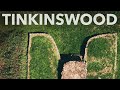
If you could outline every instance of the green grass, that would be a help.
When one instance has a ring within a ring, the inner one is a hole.
[[[117,69],[116,78],[119,78],[120,80],[120,33],[118,33],[118,51],[117,49],[118,53],[117,63],[118,62],[117,64],[118,68]]]
[[[112,44],[113,46],[115,42],[111,40],[113,40],[112,38],[114,37],[115,38],[113,35],[110,40],[110,37],[109,39],[107,38],[99,38],[95,39],[92,41],[90,43],[88,47],[88,58],[87,62],[88,66],[87,68],[88,72],[88,78],[93,78],[97,79],[95,78],[109,79],[113,78],[112,75],[113,77],[114,70],[115,56],[115,52],[113,48],[111,51]],[[112,42],[114,43],[109,43]]]
[[[109,55],[112,54],[108,52],[110,52],[110,48],[111,46],[109,42],[109,40],[102,38],[98,38],[100,39],[96,39],[92,41],[89,45],[88,53],[89,52],[91,52],[87,54],[90,56],[93,56],[98,58],[102,57],[106,57],[104,58],[108,57],[107,58],[112,55]],[[108,53],[109,53],[110,54],[108,54]]]
[[[29,78],[34,79],[56,79],[57,77],[57,66],[58,60],[55,59],[57,58],[53,55],[56,55],[53,53],[55,53],[52,49],[53,47],[51,43],[47,38],[43,37],[36,36],[38,37],[33,37],[32,40],[32,46],[30,52],[32,58],[30,64],[30,75],[31,77]],[[52,64],[53,61],[53,66]],[[55,69],[55,73],[54,71]]]
[[[99,74],[95,76],[89,76],[86,78],[91,79],[99,79],[97,78],[102,79],[111,79],[113,75],[114,74],[109,73],[104,75]]]
[[[75,26],[73,25],[65,25],[65,24],[61,26],[53,26],[49,25],[45,26],[37,26],[33,25],[29,26],[22,26],[24,25],[18,26],[5,26],[2,24],[1,23],[1,17],[0,19],[0,59],[5,62],[4,68],[1,70],[0,77],[3,78],[26,78],[27,66],[27,51],[28,37],[28,33],[31,32],[48,32],[53,38],[54,39],[61,54],[78,53],[80,53],[80,47],[86,37],[96,34],[108,33],[112,33],[114,32],[118,33],[118,38],[120,37],[120,27],[117,25],[120,25],[120,18],[118,18],[118,23],[112,26],[108,26],[104,25],[100,26],[96,26],[95,24],[92,24],[88,26],[85,26],[80,24]],[[117,77],[118,78],[120,79],[120,51],[120,39],[118,39],[118,61],[117,66],[118,66]],[[118,16],[120,16],[120,12],[111,11],[110,13],[114,13]],[[94,15],[94,13],[99,12],[101,11],[97,11],[95,12],[88,12],[89,13]],[[107,11],[105,12],[100,12],[103,13],[108,13]],[[71,12],[67,12],[66,10],[66,13],[73,13]],[[19,48],[19,49],[17,52],[16,49]],[[16,60],[16,57],[20,57],[18,58]],[[18,12],[21,13],[25,13],[23,12]],[[101,54],[103,55],[102,51]],[[13,12],[8,12],[11,13]],[[38,12],[33,12],[36,13]],[[55,12],[58,13],[60,12]],[[77,11],[76,13],[78,13]],[[82,13],[84,13],[83,11]],[[112,58],[111,56],[110,58]]]
[[[97,72],[103,69],[104,67],[105,66],[101,63],[97,62],[90,62],[87,67],[90,72],[94,71]]]

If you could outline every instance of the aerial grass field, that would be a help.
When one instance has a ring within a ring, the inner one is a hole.
[[[8,78],[17,79],[26,79],[27,77],[27,72],[28,68],[27,63],[28,63],[27,59],[28,51],[28,39],[29,33],[39,32],[38,33],[44,32],[49,34],[54,40],[58,48],[60,54],[65,54],[76,53],[80,54],[81,49],[81,45],[82,45],[86,37],[97,34],[110,33],[117,33],[117,52],[117,64],[116,62],[117,67],[115,75],[115,78],[120,79],[120,28],[120,19],[119,21],[120,12],[116,11],[106,12],[108,11],[104,12],[100,12],[105,14],[108,13],[113,13],[117,15],[118,17],[118,21],[115,25],[111,26],[107,26],[106,24],[99,26],[98,26],[93,23],[92,24],[87,26],[79,24],[80,25],[72,25],[74,24],[68,25],[65,24],[61,26],[52,25],[48,25],[44,26],[44,25],[37,26],[33,25],[29,26],[30,25],[22,26],[24,25],[16,26],[10,26],[12,25],[6,26],[0,23],[0,78],[4,79],[10,79]],[[114,42],[112,40],[100,38],[95,40],[90,44],[89,43],[88,54],[88,74],[88,78],[113,78],[113,74],[114,70],[113,71],[114,63],[114,50],[111,50],[112,44],[110,43]],[[57,78],[57,69],[55,73],[52,73],[52,69],[50,66],[50,62],[48,61],[55,61],[54,63],[55,68],[57,68],[58,64],[56,61],[54,54],[51,49],[51,43],[43,37],[35,37],[31,40],[33,40],[31,49],[30,53],[32,58],[30,64],[30,75],[32,79],[47,78]],[[112,67],[111,71],[106,73],[104,72],[102,75],[102,71],[106,66],[111,67]],[[83,13],[83,11],[81,12],[66,12],[68,11],[62,13]],[[41,13],[39,12],[18,12],[21,13]],[[89,13],[94,14],[100,11],[95,11],[97,12],[87,12]],[[50,12],[41,12],[44,13],[52,13]],[[0,17],[0,22],[2,22],[2,20]],[[92,60],[96,60],[93,63]],[[60,13],[56,11],[55,13]],[[42,73],[38,71],[43,71]],[[94,72],[98,72],[99,73],[94,73]],[[10,12],[8,13],[13,13],[11,12]]]
[[[53,38],[49,35],[44,33],[29,33],[29,38],[28,53],[28,79],[36,79],[34,78],[43,79],[57,79],[57,74],[58,76],[57,70],[58,64],[58,60],[60,60],[60,55],[56,45]]]

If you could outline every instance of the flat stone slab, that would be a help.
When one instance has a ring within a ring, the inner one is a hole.
[[[87,70],[86,65],[84,62],[74,61],[70,61],[66,63],[65,62],[63,69],[62,74],[61,72],[62,76],[61,79],[86,79],[87,74]]]

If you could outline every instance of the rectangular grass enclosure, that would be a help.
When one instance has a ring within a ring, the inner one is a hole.
[[[27,78],[30,79],[57,79],[57,67],[59,58],[60,58],[58,50],[54,41],[50,35],[42,33],[32,33],[34,34],[30,34],[29,39],[28,54],[28,74]]]
[[[88,42],[87,51],[86,49],[87,53],[86,59],[87,61],[87,67],[88,73],[87,78],[94,79],[92,78],[97,79],[113,79],[111,78],[115,79],[116,78],[117,60],[117,35],[116,33],[114,34],[105,34],[96,36],[90,39]]]

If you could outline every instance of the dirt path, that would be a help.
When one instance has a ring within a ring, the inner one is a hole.
[[[114,44],[115,50],[115,59],[114,68],[114,72],[113,77],[115,80],[117,68],[117,33],[113,35],[115,35],[115,46]]]
[[[27,79],[30,79],[30,62],[31,58],[32,58],[30,54],[30,50],[32,43],[32,38],[38,36],[46,37],[49,41],[50,39],[50,41],[52,44],[54,48],[55,53],[56,51],[57,60],[60,60],[60,54],[56,44],[54,40],[49,34],[41,33],[30,33],[29,35],[29,39],[28,52],[28,68],[27,72],[28,70],[27,75]]]

